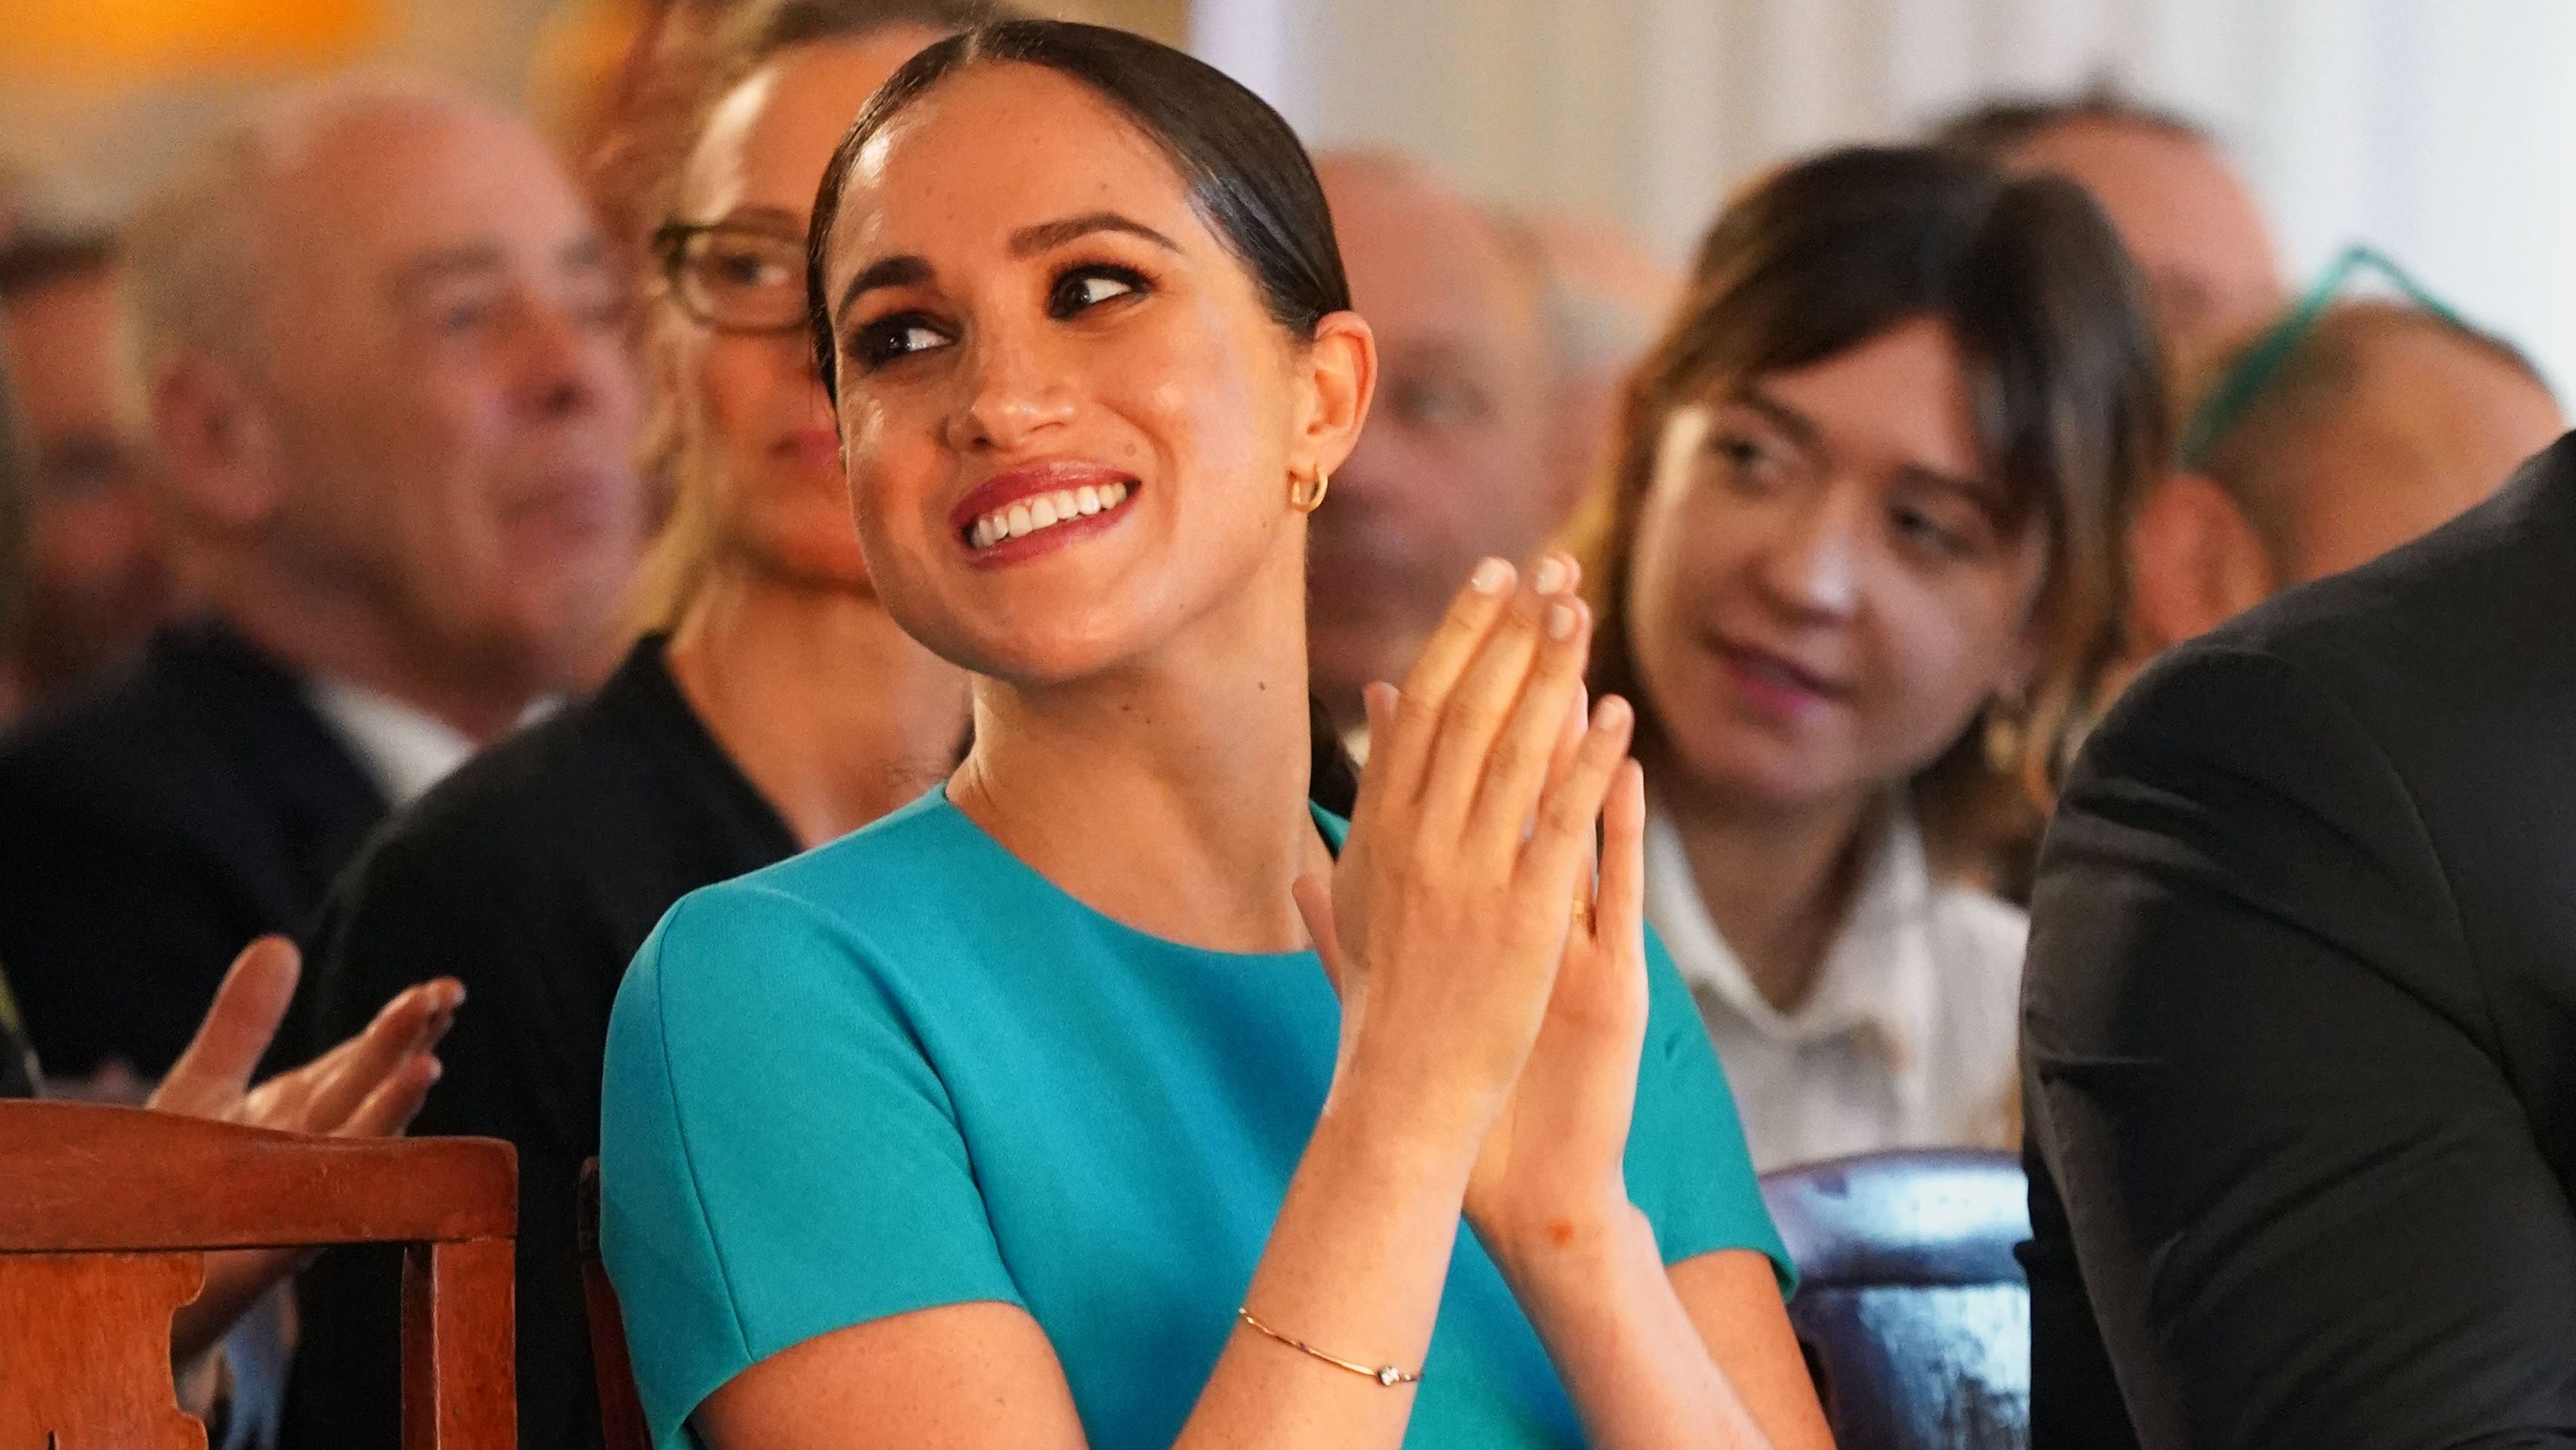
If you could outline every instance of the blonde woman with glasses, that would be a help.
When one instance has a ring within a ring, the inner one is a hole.
[[[573,1235],[576,1174],[598,1145],[598,1093],[609,1008],[626,965],[660,914],[681,895],[847,833],[913,797],[954,763],[966,731],[965,678],[897,629],[874,595],[846,503],[832,421],[802,329],[804,227],[818,181],[849,116],[903,59],[979,13],[952,0],[801,0],[753,7],[717,34],[688,151],[670,164],[647,290],[644,330],[656,413],[647,460],[672,489],[672,507],[633,593],[641,639],[601,692],[470,764],[363,854],[325,912],[315,1006],[323,1038],[340,1036],[428,961],[465,979],[476,1029],[451,1043],[422,1131],[507,1137],[520,1149],[519,1378],[523,1442],[534,1445],[598,1443],[596,1411]],[[306,1276],[301,1418],[336,1444],[393,1439],[395,1313],[391,1270],[339,1255]]]

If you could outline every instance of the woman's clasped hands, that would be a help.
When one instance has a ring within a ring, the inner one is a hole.
[[[1333,1104],[1464,1173],[1464,1211],[1507,1276],[1519,1281],[1634,1222],[1622,1172],[1647,1015],[1642,894],[1643,785],[1629,752],[1634,712],[1615,696],[1586,711],[1583,678],[1593,627],[1571,559],[1550,553],[1521,575],[1500,559],[1481,563],[1398,691],[1380,684],[1368,692],[1371,750],[1348,839],[1328,886],[1315,877],[1299,883],[1297,900],[1345,1004]]]

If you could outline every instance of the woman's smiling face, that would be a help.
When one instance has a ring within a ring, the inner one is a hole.
[[[1303,524],[1288,504],[1289,481],[1339,464],[1366,404],[1367,332],[1346,313],[1325,319],[1323,348],[1359,368],[1355,404],[1318,380],[1317,349],[1270,317],[1250,269],[1203,220],[1171,159],[1136,124],[1078,81],[1034,65],[984,63],[944,79],[873,136],[850,169],[822,272],[837,358],[839,416],[861,542],[880,596],[904,627],[944,656],[982,674],[1029,684],[1074,679],[1142,658],[1264,577],[1302,593]]]

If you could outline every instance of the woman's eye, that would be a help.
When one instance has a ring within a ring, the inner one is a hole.
[[[858,331],[850,347],[851,354],[863,367],[872,370],[946,345],[951,340],[944,331],[918,315],[900,315],[869,324]]]
[[[1740,486],[1759,488],[1772,481],[1777,472],[1778,459],[1762,442],[1749,436],[1737,434],[1722,434],[1712,440],[1711,447],[1724,466],[1729,479]]]
[[[1942,558],[1962,557],[1972,551],[1976,542],[1972,528],[1937,516],[1936,512],[1922,507],[1900,504],[1892,512],[1892,524],[1899,538],[1917,550]]]
[[[772,259],[753,253],[717,254],[712,260],[716,280],[726,285],[748,288],[780,285],[786,278],[786,269]]]
[[[1139,293],[1143,290],[1143,278],[1125,269],[1094,267],[1069,272],[1056,281],[1049,299],[1049,314],[1061,320],[1121,296]]]

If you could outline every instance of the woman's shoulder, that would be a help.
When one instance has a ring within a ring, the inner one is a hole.
[[[973,836],[937,789],[851,835],[742,875],[691,891],[672,905],[639,953],[629,987],[658,993],[706,976],[736,987],[784,976],[810,975],[819,966],[869,965],[903,957],[905,943],[936,932],[974,892]]]

